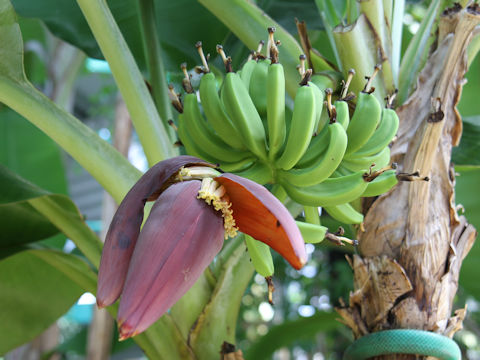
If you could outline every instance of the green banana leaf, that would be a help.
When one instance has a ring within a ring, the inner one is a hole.
[[[198,40],[202,40],[209,50],[214,54],[215,45],[222,42],[229,31],[220,22],[196,1],[190,0],[169,1],[163,0],[156,0],[155,5],[158,29],[158,33],[165,53],[165,65],[168,70],[179,71],[179,64],[185,61],[192,65],[200,62],[197,51],[194,45]],[[12,2],[19,15],[26,17],[32,17],[42,19],[52,33],[86,52],[89,57],[102,58],[100,50],[75,0],[41,0],[33,2],[28,0],[13,0]],[[145,70],[144,52],[140,34],[138,2],[125,0],[109,0],[108,4],[139,66]]]
[[[67,234],[94,265],[98,267],[101,250],[101,243],[98,238],[86,224],[75,204],[67,196],[60,194],[53,194],[28,182],[6,168],[0,164],[0,185],[3,190],[0,194],[0,214],[6,215],[0,218],[0,224],[2,231],[0,237],[0,249],[36,241],[54,234],[60,230]]]
[[[429,41],[434,22],[438,14],[441,1],[439,0],[433,0],[430,5],[420,25],[420,27],[410,42],[401,60],[399,72],[398,88],[399,90],[397,97],[398,104],[402,104],[407,99],[410,92],[416,81],[418,74],[426,59],[425,54],[427,54],[429,49]]]
[[[282,347],[291,345],[294,342],[299,340],[312,339],[319,333],[329,331],[344,326],[335,319],[339,316],[333,312],[318,312],[310,318],[301,318],[291,321],[286,321],[279,325],[271,327],[266,335],[262,337],[251,346],[245,353],[245,359],[254,359],[259,360],[266,359],[270,359],[274,351]]]
[[[458,108],[462,116],[467,117],[475,116],[476,115],[480,115],[480,110],[478,104],[478,95],[480,92],[480,82],[477,80],[480,79],[480,57],[476,56],[472,63],[470,65],[468,71],[465,76],[468,81],[464,86],[462,91],[462,95],[459,103]],[[480,36],[477,35],[477,38],[480,39]],[[463,134],[465,136],[465,130]]]
[[[452,162],[456,165],[480,165],[480,159],[478,155],[480,151],[480,116],[464,117],[463,120],[463,134],[459,146],[454,148],[452,152]]]
[[[463,205],[465,212],[466,219],[478,230],[480,229],[480,203],[477,196],[480,182],[480,166],[456,166],[455,171],[460,175],[456,177],[456,184],[455,188],[456,194],[456,203]],[[472,295],[478,300],[480,299],[480,285],[478,281],[478,265],[480,261],[480,246],[477,235],[477,240],[468,255],[463,262],[460,275],[460,284],[468,293]]]
[[[0,261],[0,310],[0,333],[4,335],[0,336],[0,355],[22,344],[31,340],[38,335],[69,309],[84,291],[94,291],[96,284],[96,277],[86,262],[76,256],[52,250],[23,248],[24,249]]]
[[[67,151],[118,201],[120,201],[139,176],[140,172],[129,163],[122,155],[90,129],[73,116],[57,106],[36,89],[26,80],[23,65],[23,44],[20,29],[17,22],[17,16],[10,4],[9,0],[0,0],[0,45],[0,102],[3,102],[19,113],[43,131]]]

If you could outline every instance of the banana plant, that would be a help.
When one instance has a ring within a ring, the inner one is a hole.
[[[256,4],[243,0],[201,0],[193,6],[208,15],[221,35],[231,31],[253,53],[242,66],[225,44],[216,46],[219,62],[204,54],[201,41],[195,47],[159,39],[167,25],[157,21],[159,3],[148,0],[128,9],[99,0],[72,3],[81,36],[92,43],[82,46],[92,55],[105,57],[124,99],[151,169],[143,175],[112,147],[72,115],[45,97],[25,77],[21,32],[10,0],[0,0],[0,101],[37,126],[81,164],[107,190],[120,205],[110,227],[101,261],[101,244],[68,198],[46,192],[2,168],[2,182],[11,185],[13,195],[4,197],[2,204],[40,217],[47,234],[56,228],[72,239],[83,254],[83,259],[24,246],[6,251],[5,261],[19,261],[15,254],[43,261],[81,290],[97,293],[97,304],[116,315],[119,295],[118,322],[121,340],[131,337],[154,359],[210,359],[229,352],[221,343],[236,343],[235,329],[241,298],[255,270],[267,279],[274,271],[269,246],[281,254],[297,270],[307,262],[304,242],[317,243],[326,238],[338,244],[357,243],[321,225],[318,207],[343,224],[359,224],[359,253],[349,260],[356,280],[349,304],[336,309],[357,339],[387,328],[419,328],[452,337],[466,315],[461,310],[451,315],[461,262],[470,248],[477,232],[455,208],[453,182],[449,167],[452,145],[458,145],[462,124],[455,107],[463,84],[461,80],[479,46],[467,48],[480,18],[478,6],[466,2],[449,8],[449,1],[431,1],[417,32],[402,55],[402,23],[405,1],[314,1],[330,48],[314,49],[307,23],[296,20],[299,41]],[[202,64],[192,69],[202,76],[197,88],[186,65],[182,65],[182,95],[172,86],[166,87],[165,68],[171,67],[161,45],[197,55]],[[137,12],[141,23],[136,28],[146,50],[140,57],[131,33],[121,32],[121,11]],[[59,30],[44,10],[32,9],[21,0],[12,2],[24,14],[37,11],[53,31]],[[1,343],[0,353],[20,344],[15,339]],[[186,153],[196,157],[178,156],[177,135]],[[78,41],[74,35],[61,29],[68,41]],[[149,70],[149,85],[144,81],[141,69]],[[305,221],[293,221],[303,211]],[[274,195],[256,183],[268,185]],[[246,234],[235,237],[235,228]],[[155,201],[151,210],[144,204]],[[214,66],[219,63],[225,73]]]

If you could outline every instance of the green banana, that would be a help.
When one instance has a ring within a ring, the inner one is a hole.
[[[248,93],[248,91],[238,74],[232,72],[228,72],[225,77],[223,91],[223,99],[227,113],[230,117],[238,130],[247,148],[258,157],[263,160],[267,160],[266,147],[266,139],[265,130],[259,114],[256,109],[254,104]]]
[[[313,135],[315,135],[319,133],[326,126],[328,122],[328,117],[324,116],[322,118],[322,113],[324,97],[324,92],[316,85],[312,82],[309,82],[309,87],[310,85],[314,89],[316,105],[316,113],[315,118],[314,131]]]
[[[321,74],[316,74],[311,77],[310,81],[318,87],[323,94],[327,88],[332,88],[332,86],[334,82],[328,75],[324,74],[320,75]]]
[[[326,227],[319,225],[307,223],[306,222],[296,221],[296,223],[300,231],[305,243],[318,243],[324,240],[326,234],[328,230]]]
[[[218,137],[207,124],[200,111],[199,105],[197,101],[197,97],[195,93],[187,93],[184,98],[183,105],[183,116],[186,126],[186,130],[191,135],[190,137],[194,143],[206,153],[215,158],[219,159],[221,163],[224,162],[234,162],[243,160],[252,156],[248,152],[236,150],[232,148]]]
[[[273,275],[274,271],[274,265],[272,257],[269,246],[262,242],[256,240],[250,236],[245,234],[245,241],[247,248],[249,254],[253,265],[257,273],[264,277],[268,277]]]
[[[318,225],[321,225],[320,221],[319,208],[317,207],[307,206],[302,207],[304,208],[305,222]]]
[[[349,203],[340,204],[340,205],[324,207],[324,209],[332,218],[345,224],[359,224],[363,222],[364,216],[359,212],[352,207]]]
[[[278,176],[283,180],[293,185],[301,187],[314,185],[320,183],[329,177],[334,172],[341,162],[346,149],[348,140],[345,130],[341,124],[337,122],[328,126],[329,137],[328,146],[325,152],[320,156],[317,159],[313,165],[307,168],[299,169],[293,168],[287,171],[279,170]]]
[[[359,149],[370,139],[378,125],[381,117],[381,106],[375,95],[364,92],[361,92],[358,96],[357,104],[349,125],[347,129],[347,133],[349,141],[347,146],[346,155],[353,153]]]
[[[237,171],[234,174],[247,178],[256,182],[263,185],[272,182],[273,178],[272,177],[272,171],[266,164],[262,162],[257,160],[249,167],[243,170]]]
[[[232,163],[225,162],[221,162],[220,167],[223,171],[228,172],[237,172],[245,170],[251,166],[256,161],[256,157],[252,155],[251,157]]]
[[[251,60],[247,60],[238,73],[240,76],[246,87],[249,88],[251,76],[257,64],[257,60],[249,59]]]
[[[314,206],[327,206],[338,205],[350,202],[361,196],[369,183],[364,178],[364,171],[359,171],[346,176],[342,176],[333,178],[329,178],[318,184],[307,187],[299,187],[292,185],[285,181],[280,182],[291,199],[303,205]]]
[[[334,104],[336,115],[336,116],[335,120],[341,124],[345,128],[343,129],[347,130],[350,122],[349,108],[347,102],[342,100],[336,100]]]
[[[210,72],[203,75],[200,81],[199,94],[200,92],[200,98],[203,110],[209,122],[217,134],[223,139],[228,139],[230,146],[236,149],[241,150],[245,149],[245,146],[242,141],[241,137],[238,136],[237,130],[230,119],[226,112],[223,104],[220,99],[217,88],[217,84],[215,76],[212,72]]]
[[[390,161],[390,148],[386,147],[378,153],[371,156],[364,157],[360,157],[355,153],[350,156],[345,156],[342,162],[342,166],[352,171],[358,171],[362,170],[367,171],[372,170],[378,170],[388,165]],[[371,165],[376,164],[373,166]]]
[[[393,109],[385,108],[382,111],[381,121],[379,125],[370,139],[359,149],[355,152],[355,156],[369,156],[377,153],[389,145],[396,134],[399,126],[399,119],[396,113]]]
[[[256,64],[251,75],[248,90],[251,98],[261,118],[265,118],[267,114],[267,81],[268,73],[271,62],[269,59],[259,59]]]
[[[268,67],[267,82],[267,123],[268,125],[269,159],[274,160],[278,152],[282,147],[285,141],[286,133],[285,106],[285,78],[283,66],[278,63],[273,63]]]
[[[305,153],[297,163],[294,168],[304,168],[311,167],[319,157],[321,157],[324,152],[328,147],[329,143],[328,139],[330,135],[328,128],[329,127],[325,127],[318,135],[313,137]]]
[[[379,176],[369,183],[366,189],[361,196],[364,197],[369,197],[378,196],[390,190],[394,186],[398,183],[398,181],[395,170],[388,170],[379,175]]]
[[[219,164],[220,160],[207,154],[202,148],[197,146],[197,145],[192,139],[187,130],[185,119],[183,114],[180,114],[178,120],[178,135],[181,142],[185,149],[187,154],[194,156],[215,164]]]
[[[295,99],[293,113],[289,132],[286,144],[283,152],[276,162],[277,167],[286,170],[291,169],[303,155],[307,149],[311,139],[315,122],[316,110],[315,92],[314,91],[313,86],[305,85],[298,88]]]

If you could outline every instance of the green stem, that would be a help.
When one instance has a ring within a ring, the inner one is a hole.
[[[391,59],[393,77],[396,85],[398,83],[399,73],[401,52],[401,48],[403,28],[403,19],[405,10],[405,0],[395,0],[393,9],[391,37],[392,37],[392,61]]]
[[[212,272],[217,279],[220,274],[222,268],[232,254],[244,241],[244,234],[240,234],[233,239],[228,240],[226,244],[221,251],[217,257],[216,261],[214,264]]]
[[[254,268],[251,263],[249,255],[246,251],[245,243],[240,245],[234,251],[222,268],[222,273],[209,303],[205,306],[204,310],[190,333],[189,341],[196,355],[198,360],[214,359],[218,357],[218,353],[221,346],[224,341],[235,343],[235,332],[237,319],[242,298],[246,288],[250,281],[254,272]]]
[[[111,13],[105,0],[77,0],[80,7],[100,47],[105,58],[108,62],[115,80],[124,99],[150,165],[175,155],[174,149],[149,93],[141,73]]]
[[[83,219],[79,218],[74,219],[71,213],[65,210],[65,208],[48,196],[44,196],[29,200],[29,203],[69,238],[70,238],[90,262],[98,269],[100,262],[102,243],[93,231],[84,223]]]
[[[366,16],[362,14],[353,25],[338,27],[333,31],[333,36],[340,58],[342,62],[342,66],[345,78],[349,69],[354,69],[356,74],[353,78],[349,89],[355,93],[362,91],[365,85],[365,76],[371,76],[377,61],[377,54],[378,48],[373,40],[372,42],[373,34]],[[373,82],[375,89],[374,93],[379,101],[383,101],[386,94],[384,83],[378,75]]]
[[[116,150],[110,145],[99,137],[95,132],[70,114],[59,107],[44,95],[27,82],[18,82],[5,77],[0,77],[0,100],[15,111],[20,114],[39,128],[55,141],[76,160],[99,182],[101,186],[109,192],[116,201],[120,202],[128,191],[140,176],[141,172],[132,165]]]
[[[299,62],[299,57],[303,52],[299,43],[283,28],[252,2],[243,0],[232,0],[228,1],[220,0],[199,0],[199,2],[215,15],[222,22],[250,49],[256,49],[259,41],[267,39],[267,27],[276,27],[275,38],[281,41],[280,54],[280,61],[284,65],[286,81],[286,89],[290,96],[294,99],[298,87],[299,77],[296,67]]]
[[[173,119],[172,106],[168,94],[167,80],[165,74],[165,69],[162,54],[163,53],[158,35],[155,14],[155,6],[153,0],[141,0],[139,4],[141,18],[142,32],[142,36],[144,44],[145,55],[150,76],[150,83],[152,87],[153,99],[159,114],[168,133],[171,139],[176,139],[175,132],[172,127],[168,125],[168,120]]]

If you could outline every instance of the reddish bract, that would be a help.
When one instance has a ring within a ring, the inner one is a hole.
[[[307,260],[304,241],[298,228],[293,218],[283,204],[264,187],[248,179],[232,174],[225,173],[214,179],[218,182],[223,185],[232,205],[233,215],[239,230],[268,245],[282,256],[296,269],[302,268],[305,264]]]

